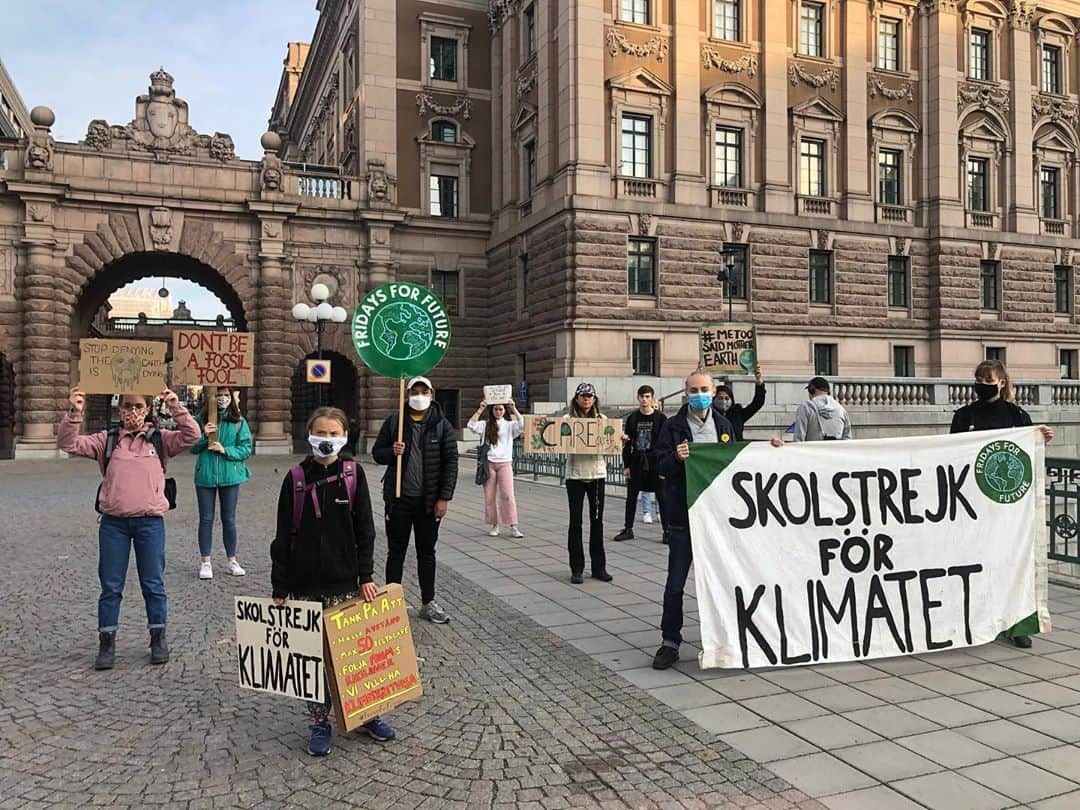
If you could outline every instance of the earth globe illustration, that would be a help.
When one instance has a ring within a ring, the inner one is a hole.
[[[405,301],[399,301],[380,309],[373,318],[370,329],[371,340],[380,353],[393,360],[402,361],[411,360],[420,356],[430,347],[434,339],[433,325],[427,313],[418,305]]]
[[[985,479],[991,488],[1000,493],[1007,494],[1015,491],[1023,485],[1025,477],[1025,471],[1023,463],[1013,454],[1003,451],[999,451],[990,455],[985,464]]]

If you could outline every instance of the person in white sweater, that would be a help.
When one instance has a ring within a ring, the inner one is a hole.
[[[512,461],[514,440],[523,434],[523,419],[511,400],[508,404],[491,404],[483,400],[468,422],[467,428],[479,436],[488,447],[489,476],[483,486],[485,501],[485,522],[491,526],[489,536],[498,537],[500,524],[509,526],[511,537],[520,538],[524,536],[519,527],[514,491]]]
[[[566,483],[569,510],[568,549],[572,584],[583,584],[584,563],[582,508],[587,497],[589,504],[589,551],[592,577],[605,582],[613,581],[606,569],[606,558],[603,535],[603,515],[606,472],[606,460],[602,454],[571,454],[566,456]],[[581,383],[577,388],[569,409],[564,415],[572,417],[602,417],[594,386],[590,383]]]

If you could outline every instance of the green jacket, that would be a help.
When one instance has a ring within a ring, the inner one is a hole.
[[[189,451],[198,456],[195,467],[194,482],[197,487],[223,487],[241,484],[249,480],[252,475],[244,462],[252,454],[252,435],[246,420],[241,418],[239,422],[224,420],[220,421],[217,432],[217,440],[225,450],[225,455],[207,450],[208,440],[205,432]],[[195,420],[202,426],[201,417]]]

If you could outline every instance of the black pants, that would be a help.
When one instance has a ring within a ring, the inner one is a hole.
[[[667,580],[664,593],[661,626],[663,640],[677,647],[681,644],[682,640],[684,590],[693,558],[690,532],[684,529],[672,529],[669,535]]]
[[[439,520],[435,518],[434,512],[427,509],[423,497],[403,497],[388,504],[386,515],[386,532],[388,543],[388,551],[386,563],[386,583],[401,583],[403,567],[409,544],[410,532],[415,535],[418,573],[422,602],[426,604],[434,599],[435,592],[436,559],[435,552],[438,536]]]
[[[571,573],[584,573],[583,527],[582,510],[586,496],[589,503],[590,526],[589,531],[589,552],[593,574],[606,572],[606,559],[603,536],[603,517],[605,480],[601,478],[589,480],[566,480],[569,509],[568,547]]]
[[[660,515],[662,527],[665,533],[668,529],[667,520],[667,514],[662,502],[662,487],[656,485],[654,489],[642,489],[645,481],[632,475],[627,481],[627,491],[624,521],[624,528],[629,530],[633,528],[638,499],[641,491],[653,492],[656,500]]]

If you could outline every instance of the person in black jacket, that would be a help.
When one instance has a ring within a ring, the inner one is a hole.
[[[974,392],[977,400],[955,411],[949,433],[1002,429],[1033,425],[1030,415],[1014,402],[1013,386],[1003,363],[998,360],[987,360],[980,363],[975,370]],[[1001,634],[1012,641],[1015,646],[1026,649],[1032,646],[1030,635],[1038,633],[1039,624],[1037,614],[1033,614]],[[1051,427],[1042,424],[1039,428],[1046,443],[1052,441],[1054,433]]]
[[[338,455],[347,444],[347,416],[340,409],[324,407],[316,410],[309,419],[307,429],[313,453],[301,463],[305,492],[298,532],[293,533],[295,484],[291,470],[284,478],[278,502],[276,534],[270,549],[272,561],[271,578],[273,601],[279,606],[289,599],[318,601],[328,607],[360,594],[368,601],[375,599],[378,589],[373,580],[373,557],[375,533],[369,489],[362,468],[355,464],[355,495],[350,503],[349,488],[343,475],[345,467]],[[329,720],[332,704],[328,686],[324,686],[324,701],[307,703],[312,722],[308,753],[324,757],[330,750],[331,730]],[[395,731],[383,720],[377,716],[362,727],[369,735],[382,742],[394,739]]]
[[[458,475],[457,435],[438,404],[433,401],[433,389],[427,377],[415,377],[407,383],[408,396],[401,442],[396,441],[399,415],[393,414],[385,420],[372,448],[373,459],[379,464],[389,466],[383,477],[383,489],[388,550],[386,565],[386,581],[400,584],[411,533],[415,535],[418,573],[422,602],[418,617],[440,624],[448,623],[449,617],[435,600],[436,553],[439,525],[454,494]],[[396,459],[402,458],[401,498],[396,497]]]
[[[663,643],[656,653],[652,665],[656,669],[668,669],[678,660],[683,620],[683,594],[692,559],[692,552],[684,461],[690,456],[692,443],[727,443],[733,441],[734,427],[715,404],[715,390],[712,378],[708,373],[695,372],[686,379],[686,394],[689,400],[676,415],[666,421],[661,430],[656,450],[656,457],[664,488],[663,506],[667,519],[669,532],[667,581],[665,586],[661,626]]]
[[[728,419],[733,424],[735,441],[742,441],[744,426],[761,408],[765,403],[766,390],[760,365],[754,367],[755,391],[752,401],[746,406],[734,402],[734,394],[732,388],[726,384],[718,386],[716,392],[716,403],[718,408]]]
[[[649,509],[649,493],[656,493],[659,502],[660,494],[659,478],[655,457],[655,448],[666,416],[656,408],[655,393],[651,386],[643,385],[637,391],[639,409],[628,415],[624,422],[622,455],[624,466],[624,476],[627,480],[627,490],[623,530],[614,537],[615,542],[634,539],[633,525],[638,496],[642,495],[643,522],[653,522]],[[663,542],[667,542],[667,523],[662,503],[658,503],[661,520],[664,529]]]

